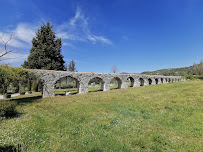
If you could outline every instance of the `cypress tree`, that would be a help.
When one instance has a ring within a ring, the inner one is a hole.
[[[73,60],[71,61],[70,62],[68,66],[68,71],[70,71],[74,72],[76,70],[75,65],[75,61]]]
[[[52,29],[53,25],[50,25],[50,23],[48,21],[47,24],[43,24],[40,29],[36,32],[36,37],[33,38],[32,43],[32,47],[30,51],[30,55],[28,56],[28,60],[24,62],[24,63],[22,66],[23,68],[36,69],[58,70],[65,70],[64,64],[63,55],[61,55],[61,49],[62,45],[61,38],[56,38],[55,33]]]

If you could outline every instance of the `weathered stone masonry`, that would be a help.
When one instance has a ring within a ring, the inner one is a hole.
[[[96,78],[100,79],[101,81],[101,87],[103,91],[107,91],[110,90],[110,82],[114,77],[118,82],[118,88],[128,88],[127,82],[128,78],[131,82],[131,86],[134,87],[147,86],[149,85],[164,84],[171,82],[177,82],[182,80],[180,76],[167,76],[151,75],[131,74],[127,74],[107,73],[103,73],[83,72],[74,72],[62,71],[42,70],[34,70],[35,72],[39,77],[43,84],[43,92],[42,96],[45,97],[55,96],[54,89],[55,91],[55,85],[58,80],[65,77],[70,77],[76,80],[78,88],[78,93],[82,94],[83,93],[87,93],[88,91],[88,84],[91,79]]]

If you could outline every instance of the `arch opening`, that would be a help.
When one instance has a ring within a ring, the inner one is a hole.
[[[158,79],[156,77],[155,82],[157,85],[158,83]]]
[[[152,83],[152,79],[150,78],[148,80],[150,86]]]
[[[55,96],[64,96],[76,94],[79,92],[79,85],[80,85],[78,80],[70,76],[65,76],[67,77],[63,77],[58,80],[55,84]]]
[[[104,89],[104,83],[105,83],[101,78],[97,77],[93,78],[89,81],[88,86],[88,92],[92,92],[103,91]]]
[[[162,77],[161,80],[162,85],[164,80]]]
[[[166,77],[165,80],[166,84],[168,81]]]
[[[139,79],[140,85],[140,86],[144,86],[144,79],[142,78]]]
[[[110,82],[110,90],[115,89],[121,89],[121,86],[122,82],[120,78],[116,77],[114,77]]]
[[[127,83],[128,87],[134,87],[134,82],[135,82],[133,78],[132,77],[128,77],[127,79]]]

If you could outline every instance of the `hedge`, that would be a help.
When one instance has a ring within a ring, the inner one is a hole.
[[[9,67],[6,65],[0,65],[0,91],[2,94],[6,94],[7,92],[8,87],[12,84],[12,86],[19,88],[20,86],[27,87],[28,80],[31,81],[36,79],[36,77],[31,70],[29,70],[21,68],[13,67]],[[29,83],[31,83],[30,81]]]

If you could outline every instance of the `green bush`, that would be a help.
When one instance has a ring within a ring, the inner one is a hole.
[[[17,113],[16,109],[17,103],[12,101],[13,102],[9,101],[1,100],[0,103],[0,117],[12,117],[16,115]]]
[[[14,91],[19,90],[19,84],[22,84],[20,85],[26,87],[27,82],[30,78],[35,79],[36,79],[35,76],[32,71],[26,69],[13,67],[9,67],[5,65],[0,65],[0,86],[2,94],[6,94],[8,90],[8,86],[12,85],[11,84],[17,89]]]
[[[31,80],[29,78],[27,84],[28,91],[31,91],[32,87],[31,86]]]
[[[200,76],[195,76],[196,80],[197,79],[203,80],[203,75],[198,75]]]
[[[188,79],[192,80],[196,78],[192,75],[185,75],[185,78]]]
[[[38,92],[38,84],[37,80],[34,80],[32,86],[32,90],[36,92]]]

